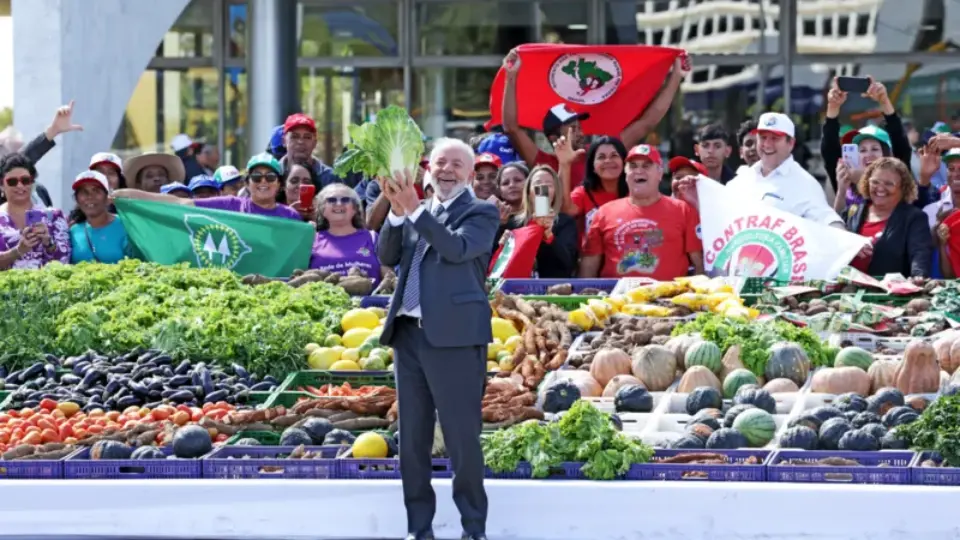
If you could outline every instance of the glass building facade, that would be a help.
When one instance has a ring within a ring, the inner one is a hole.
[[[342,148],[347,124],[364,120],[391,103],[407,107],[428,136],[470,136],[488,117],[489,88],[505,54],[513,47],[530,42],[585,44],[644,44],[683,47],[692,54],[694,69],[652,142],[683,144],[694,128],[717,120],[733,131],[742,120],[768,109],[792,114],[802,141],[816,146],[826,90],[833,75],[870,75],[885,83],[900,112],[922,129],[938,121],[950,122],[960,108],[960,56],[953,42],[960,42],[960,2],[948,0],[298,0],[296,11],[297,72],[300,107],[318,121],[320,157],[330,163]],[[248,4],[238,0],[192,0],[164,37],[132,95],[112,146],[123,154],[166,148],[174,135],[184,133],[219,143],[224,162],[240,166],[249,154]],[[844,122],[862,123],[878,116],[871,102],[855,96],[843,107]]]

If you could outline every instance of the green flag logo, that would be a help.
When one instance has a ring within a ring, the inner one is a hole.
[[[195,214],[185,214],[184,219],[185,225],[190,235],[191,246],[196,258],[198,267],[203,268],[218,268],[233,269],[245,255],[252,251],[235,230],[207,216]]]

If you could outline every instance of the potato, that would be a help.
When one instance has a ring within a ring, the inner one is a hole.
[[[921,298],[916,298],[908,302],[905,307],[906,314],[909,316],[913,316],[921,314],[930,310],[931,304],[929,300]]]
[[[581,290],[579,294],[585,296],[598,296],[602,294],[602,293],[599,289],[593,288],[585,288]]]
[[[659,336],[669,336],[672,332],[675,325],[670,323],[661,322],[653,324],[651,330],[654,335]]]
[[[572,295],[573,291],[572,285],[568,283],[564,283],[551,286],[547,288],[547,295]]]
[[[338,285],[343,288],[346,292],[352,296],[367,296],[373,291],[373,283],[371,279],[362,277],[350,276],[340,280]]]
[[[651,340],[651,344],[662,345],[666,344],[666,342],[670,340],[670,335],[654,335]]]
[[[340,280],[340,275],[338,274],[331,274],[322,280],[324,281],[324,282],[332,284],[338,284]]]
[[[809,307],[805,310],[805,314],[809,316],[815,315],[826,312],[830,311],[828,306],[825,303],[817,305],[813,305]]]

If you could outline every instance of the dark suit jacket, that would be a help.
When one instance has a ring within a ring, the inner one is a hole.
[[[934,250],[932,238],[926,214],[909,203],[901,202],[890,216],[881,236],[873,246],[873,254],[868,270],[870,276],[882,276],[888,273],[899,273],[907,277],[930,277],[932,260]],[[869,204],[863,204],[847,219],[846,228],[850,231],[858,234],[868,214]]]
[[[382,343],[390,345],[393,338],[393,322],[401,306],[412,259],[420,236],[429,244],[420,269],[421,301],[420,306],[424,332],[429,343],[436,347],[458,347],[487,345],[492,341],[491,310],[485,288],[485,281],[491,255],[491,247],[498,228],[499,214],[495,206],[475,198],[464,190],[438,218],[431,214],[432,206],[423,211],[415,222],[405,221],[403,227],[394,227],[387,221],[381,229],[377,244],[378,258],[383,265],[390,267],[399,265],[397,286],[387,316],[381,338]]]

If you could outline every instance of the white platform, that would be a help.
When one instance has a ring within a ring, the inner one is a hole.
[[[691,540],[775,539],[780,540],[944,540],[960,538],[956,509],[960,494],[957,488],[750,483],[530,481],[487,481],[490,508],[488,534],[491,540],[640,540],[644,539]],[[282,539],[402,538],[405,533],[405,518],[399,481],[182,480],[131,480],[127,481],[0,481],[0,538],[44,535],[149,536],[198,539],[205,538]],[[434,480],[439,505],[434,525],[438,538],[460,538],[459,518],[450,496],[450,480]]]

